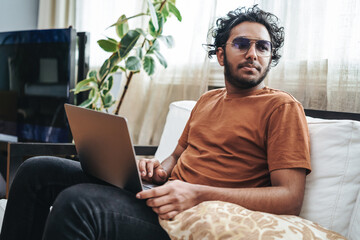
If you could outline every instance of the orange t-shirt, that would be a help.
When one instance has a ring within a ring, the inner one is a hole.
[[[302,105],[289,94],[282,91],[266,87],[243,96],[228,93],[224,88],[207,92],[199,99],[192,112],[178,143],[185,149],[174,168],[171,175],[170,180],[178,179],[192,183],[222,187],[262,187],[271,185],[270,172],[277,169],[298,168],[306,168],[308,174],[311,170],[310,157],[309,135],[305,116]]]

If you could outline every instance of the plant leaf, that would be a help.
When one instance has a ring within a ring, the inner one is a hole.
[[[138,31],[134,30],[131,30],[127,32],[121,40],[120,45],[120,57],[123,58],[128,54],[135,45],[140,36],[140,34]]]
[[[87,91],[91,89],[98,88],[97,81],[95,78],[91,77],[92,78],[85,79],[77,83],[74,89],[71,90],[74,91],[74,94],[77,94],[81,92]]]
[[[124,19],[120,19],[120,17],[117,22],[109,26],[108,28],[115,26],[119,24],[121,24],[126,21],[130,19],[146,15],[149,15],[145,13],[140,13],[133,16],[129,17],[128,17]]]
[[[168,48],[172,48],[174,45],[174,38],[170,35],[166,36],[162,35],[158,37],[161,41],[163,41]]]
[[[179,21],[181,22],[182,21],[182,17],[179,10],[176,7],[171,1],[168,2],[169,6],[169,11],[175,15],[178,20]]]
[[[113,85],[113,76],[110,76],[108,79],[108,90],[110,91],[112,89]]]
[[[159,52],[158,51],[154,51],[155,56],[156,56],[160,63],[164,68],[167,68],[167,62],[163,55]]]
[[[154,37],[155,38],[160,35],[161,35],[161,34],[163,30],[164,19],[162,14],[158,12],[157,11],[157,16],[159,27],[157,30],[153,24],[153,22],[151,19],[149,22],[149,31],[150,35]]]
[[[151,0],[148,0],[148,8],[150,13],[151,19],[152,22],[155,29],[156,32],[159,28],[158,20],[157,16],[156,11],[153,4],[152,4]]]
[[[151,56],[147,55],[144,57],[143,66],[143,67],[146,73],[150,76],[154,74],[155,70],[155,62],[153,58]]]
[[[117,44],[110,40],[100,39],[102,40],[98,40],[97,42],[102,49],[107,52],[113,52],[117,51]]]
[[[93,89],[92,89],[89,94],[88,99],[83,102],[78,106],[82,107],[91,108],[91,105],[97,102],[99,96],[98,93],[97,88]]]
[[[118,71],[117,70],[120,68],[118,67],[120,66],[116,65],[111,69],[110,73],[114,73]]]
[[[116,31],[117,35],[121,38],[129,31],[129,27],[128,20],[127,20],[125,15],[121,15],[118,20],[119,24],[116,25]]]
[[[169,9],[168,2],[166,2],[165,5],[162,10],[161,12],[162,16],[163,14],[164,22],[166,22],[167,18],[168,17],[170,13],[169,14]]]
[[[118,53],[116,52],[117,53],[113,53],[109,58],[105,60],[99,71],[100,79],[103,79],[108,75],[115,65],[117,65],[120,59]]]
[[[93,71],[90,71],[88,75],[90,77],[88,78],[93,78],[97,79],[97,71],[95,70],[91,70]]]
[[[102,96],[102,102],[105,109],[110,108],[115,102],[115,100],[113,96],[109,91],[106,95]]]
[[[112,70],[115,65],[118,64],[119,60],[120,62],[120,58],[118,52],[114,53],[114,54],[110,56],[109,61],[110,59],[110,65],[109,69]]]
[[[136,50],[136,54],[141,60],[143,57],[143,49],[140,47],[139,46]]]
[[[125,65],[128,70],[134,71],[138,71],[141,67],[141,61],[139,57],[135,56],[130,56],[126,61]]]
[[[112,43],[118,44],[118,41],[115,39],[108,37],[107,38],[108,40],[114,42]]]
[[[154,2],[153,4],[156,11],[159,11],[161,4],[161,2]]]
[[[158,41],[155,39],[152,43],[152,44],[149,49],[148,52],[149,53],[153,53],[154,51],[158,51],[160,50],[160,46]]]
[[[135,31],[137,31],[145,37],[147,36],[147,34],[144,30],[140,28],[136,28]]]
[[[111,89],[113,85],[113,76],[108,77],[105,81],[104,79],[104,81],[100,87],[100,92],[103,94],[101,95],[106,95]]]
[[[110,66],[110,60],[108,59],[106,59],[102,65],[99,71],[100,78],[102,78],[106,73]]]

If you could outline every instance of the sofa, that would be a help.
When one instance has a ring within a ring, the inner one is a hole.
[[[303,205],[300,216],[304,218],[319,224],[328,229],[337,232],[349,239],[360,239],[360,121],[352,120],[324,119],[326,118],[311,117],[310,115],[315,116],[317,111],[307,110],[306,113],[310,136],[311,150],[312,172],[307,176],[305,193]],[[173,150],[191,112],[196,102],[194,101],[178,101],[170,104],[169,111],[159,145],[155,153],[155,157],[161,161],[167,157]],[[7,201],[4,199],[0,201],[0,223],[2,222],[3,212]],[[343,114],[337,115],[333,112],[329,116],[332,118],[344,118]],[[360,119],[359,115],[354,114],[349,117],[356,116],[356,119]],[[348,114],[344,117],[348,119]]]

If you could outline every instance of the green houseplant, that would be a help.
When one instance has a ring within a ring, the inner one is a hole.
[[[134,74],[138,73],[143,69],[150,77],[155,71],[157,62],[166,68],[167,64],[166,60],[160,52],[159,40],[163,42],[167,47],[173,47],[173,37],[162,35],[164,26],[169,16],[174,15],[180,22],[182,19],[181,15],[175,4],[175,0],[147,0],[147,11],[128,17],[125,15],[121,15],[115,24],[109,26],[115,28],[118,38],[118,40],[112,38],[102,39],[98,41],[99,46],[105,51],[110,53],[110,57],[106,59],[99,70],[91,71],[86,79],[79,81],[73,90],[75,94],[88,91],[88,99],[81,103],[80,106],[100,111],[106,111],[117,102],[114,114],[118,114],[121,105]],[[113,74],[118,71],[122,71],[126,81],[121,97],[118,102],[110,92],[114,82]],[[149,18],[148,26],[141,28],[130,29],[128,20],[139,17],[145,17]]]

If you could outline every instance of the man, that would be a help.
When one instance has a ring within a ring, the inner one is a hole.
[[[268,22],[274,20],[275,16],[265,13],[255,7],[243,14],[244,9],[238,9],[228,14],[228,18],[218,20],[215,35],[215,50],[218,61],[224,68],[226,89],[211,91],[202,96],[195,107],[176,148],[173,154],[161,164],[155,160],[144,160],[140,162],[140,170],[144,176],[155,178],[156,182],[164,182],[171,173],[171,180],[179,179],[158,188],[138,193],[137,198],[148,199],[147,203],[162,219],[170,219],[180,212],[207,200],[219,200],[238,204],[249,209],[279,214],[300,214],[304,193],[306,170],[310,171],[308,131],[302,107],[294,98],[283,92],[265,87],[263,80],[268,72],[272,61],[275,65],[280,58],[278,52],[283,40],[283,29]]]
[[[299,102],[286,93],[265,87],[263,80],[268,72],[271,64],[275,66],[280,57],[278,52],[283,43],[283,29],[278,27],[274,15],[264,12],[255,6],[249,9],[242,8],[228,13],[227,17],[218,19],[214,35],[214,48],[208,54],[216,54],[220,65],[224,66],[225,84],[226,88],[205,93],[196,104],[177,146],[173,153],[162,163],[154,159],[143,159],[139,161],[139,169],[143,179],[164,185],[140,192],[135,196],[125,191],[108,185],[83,173],[78,163],[64,159],[44,157],[27,160],[20,168],[11,188],[0,239],[50,239],[168,239],[167,235],[159,225],[158,218],[171,219],[179,213],[207,200],[218,200],[236,203],[250,209],[280,214],[299,214],[303,199],[306,175],[310,170],[308,130],[303,110]],[[49,206],[53,207],[49,215]]]

